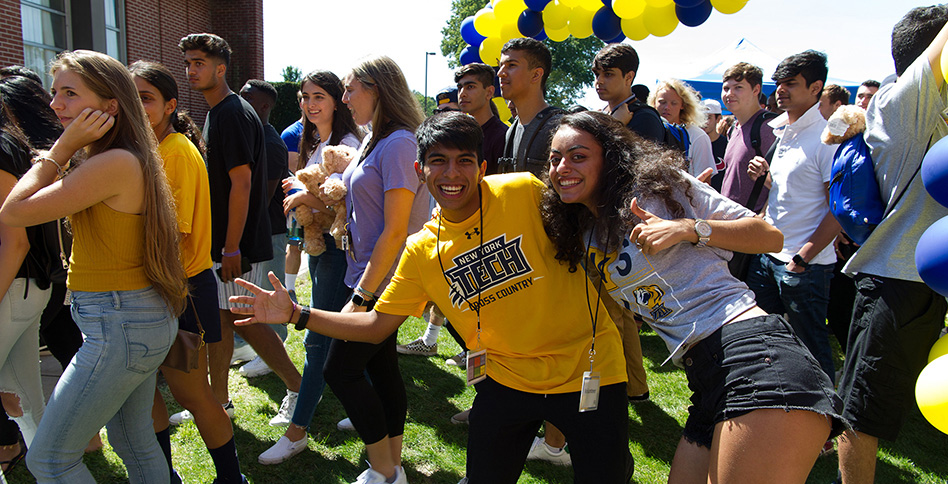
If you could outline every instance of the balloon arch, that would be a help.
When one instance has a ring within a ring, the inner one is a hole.
[[[493,66],[497,66],[501,48],[508,40],[519,37],[531,37],[540,40],[565,41],[568,37],[585,38],[594,35],[607,43],[621,42],[625,39],[641,40],[650,35],[658,37],[666,36],[675,30],[679,23],[691,27],[699,26],[708,19],[713,9],[725,14],[732,14],[742,9],[748,0],[492,0],[474,15],[462,20],[460,31],[463,39],[468,44],[461,52],[460,59],[461,65],[475,62],[483,62]]]

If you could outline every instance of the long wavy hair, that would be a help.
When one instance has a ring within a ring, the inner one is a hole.
[[[34,149],[49,149],[62,133],[63,128],[50,105],[51,97],[41,84],[27,77],[16,75],[0,79],[0,99],[9,118],[19,129],[29,142]]]
[[[326,91],[333,100],[336,108],[333,113],[332,133],[328,142],[329,145],[338,145],[347,134],[353,134],[361,141],[364,135],[362,130],[355,122],[351,113],[342,102],[344,88],[340,79],[330,71],[316,70],[307,74],[300,83],[300,91],[306,82],[310,82]],[[301,162],[308,160],[316,150],[321,141],[316,126],[303,114],[303,129],[298,150]]]
[[[593,190],[597,206],[598,218],[582,203],[563,203],[549,180],[540,207],[545,229],[557,248],[556,260],[569,264],[570,271],[574,271],[586,254],[585,234],[592,230],[599,246],[609,251],[616,250],[625,236],[639,220],[629,208],[634,197],[661,200],[676,218],[684,215],[684,209],[674,196],[677,191],[684,191],[689,197],[688,184],[682,170],[686,164],[680,152],[664,148],[633,133],[613,117],[600,112],[585,111],[566,115],[559,119],[559,128],[566,126],[591,134],[602,147],[603,157],[602,171]]]
[[[418,101],[411,92],[401,69],[392,59],[386,56],[372,56],[363,59],[352,70],[352,75],[367,88],[374,90],[377,95],[377,101],[372,121],[372,133],[369,144],[362,155],[363,158],[369,154],[379,141],[398,129],[405,129],[413,133],[425,118]]]
[[[679,124],[688,125],[693,125],[700,128],[706,124],[707,118],[706,112],[701,105],[701,100],[700,96],[694,88],[685,82],[678,79],[667,79],[659,82],[651,92],[648,98],[648,104],[657,109],[656,102],[659,93],[664,90],[671,90],[677,93],[682,99],[682,106],[679,116]]]
[[[128,69],[133,76],[141,78],[156,88],[166,103],[172,99],[178,100],[178,86],[171,72],[163,64],[139,60],[130,65]],[[179,110],[177,106],[171,114],[171,125],[175,131],[186,136],[203,155],[206,147],[199,129],[186,110]]]
[[[187,278],[179,258],[178,231],[173,199],[157,149],[157,142],[131,76],[126,67],[113,58],[97,52],[79,50],[60,54],[51,65],[51,75],[61,70],[67,70],[78,75],[90,90],[103,99],[116,99],[118,107],[114,124],[105,135],[87,146],[89,157],[114,149],[123,149],[133,154],[140,162],[143,175],[144,193],[144,238],[142,242],[144,250],[143,266],[147,278],[175,316],[182,312],[187,291]],[[88,215],[88,209],[71,215],[74,224]]]

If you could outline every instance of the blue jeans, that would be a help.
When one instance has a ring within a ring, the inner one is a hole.
[[[763,310],[773,314],[786,314],[788,321],[796,334],[813,355],[832,382],[836,378],[826,319],[829,297],[829,289],[833,274],[833,264],[811,264],[801,274],[786,270],[786,264],[766,254],[762,254],[751,263],[746,283],[755,294],[757,303]]]
[[[340,311],[348,301],[351,291],[344,283],[344,279],[347,267],[345,252],[335,247],[334,239],[329,234],[324,234],[327,250],[319,256],[309,256],[309,271],[312,284],[312,307],[329,311]],[[312,419],[326,384],[323,375],[323,371],[332,338],[318,333],[307,330],[304,340],[306,355],[300,390],[292,422],[300,427],[307,427]]]
[[[85,447],[102,426],[106,425],[110,444],[125,463],[131,483],[168,483],[170,479],[167,463],[155,437],[151,415],[157,369],[164,359],[177,334],[177,323],[156,291],[149,287],[141,290],[102,292],[72,292],[72,315],[84,337],[84,342],[56,385],[27,458],[28,466],[39,483],[91,483],[95,482],[82,460]]]

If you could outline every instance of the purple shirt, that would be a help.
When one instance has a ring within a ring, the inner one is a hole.
[[[747,203],[755,182],[748,176],[747,171],[749,162],[757,154],[751,144],[751,131],[754,121],[765,110],[761,109],[756,113],[743,125],[738,126],[730,136],[724,157],[725,167],[725,172],[721,188],[721,194],[738,203],[743,205]],[[760,149],[762,154],[767,152],[775,139],[772,128],[765,121],[761,126],[760,134],[761,142]],[[747,207],[756,212],[762,210],[768,199],[769,189],[763,187],[755,207]]]
[[[416,194],[412,207],[408,227],[408,234],[418,231],[429,218],[429,201],[430,195],[414,170],[414,162],[417,157],[417,142],[413,134],[403,129],[394,132],[378,142],[372,151],[362,162],[357,162],[372,136],[366,136],[355,161],[349,165],[343,174],[343,180],[348,190],[346,197],[347,221],[351,238],[352,251],[347,251],[347,271],[344,284],[353,289],[360,280],[384,227],[384,195],[389,190],[404,188]],[[397,265],[397,258],[389,270],[385,279],[375,292],[379,295],[392,276]]]

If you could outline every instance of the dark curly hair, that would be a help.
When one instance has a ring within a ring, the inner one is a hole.
[[[540,207],[545,229],[557,249],[556,259],[568,264],[571,273],[586,255],[586,242],[583,235],[593,229],[598,245],[608,252],[617,249],[625,235],[640,220],[630,211],[631,200],[636,197],[661,200],[675,217],[684,216],[684,209],[674,196],[677,191],[684,191],[690,199],[689,185],[684,176],[685,161],[680,152],[666,149],[631,132],[623,124],[607,114],[591,111],[563,115],[559,122],[559,129],[565,126],[591,134],[603,149],[603,167],[595,190],[598,208],[598,218],[583,203],[564,204],[549,180]]]

